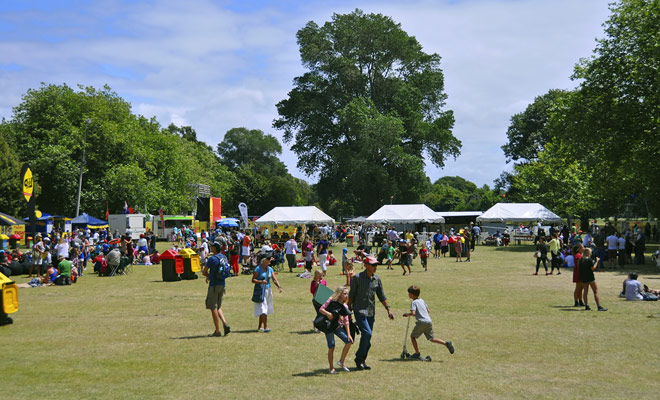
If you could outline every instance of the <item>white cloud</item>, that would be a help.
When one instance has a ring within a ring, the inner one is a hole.
[[[133,103],[134,111],[148,117],[155,116],[163,126],[188,124],[196,129],[200,138],[215,147],[227,130],[239,126],[259,129],[282,138],[270,125],[277,116],[275,104],[285,98],[292,85],[292,79],[302,73],[295,34],[309,19],[321,24],[330,19],[333,12],[342,13],[358,8],[391,16],[410,34],[416,36],[427,52],[436,52],[442,56],[448,99],[447,108],[454,110],[456,119],[454,133],[463,143],[462,155],[442,170],[429,166],[426,171],[433,180],[445,175],[459,175],[480,185],[492,182],[506,166],[500,147],[506,140],[505,134],[511,115],[522,111],[534,98],[553,88],[569,88],[575,85],[568,79],[577,60],[590,55],[596,36],[602,36],[602,25],[608,14],[607,5],[601,0],[471,0],[454,2],[416,1],[301,2],[260,7],[248,14],[234,12],[213,1],[182,2],[171,0],[156,0],[146,3],[120,3],[112,1],[99,1],[59,10],[0,13],[0,24],[5,20],[19,30],[0,36],[0,92],[0,117],[10,118],[12,109],[29,88],[37,88],[40,82],[92,85],[98,87],[107,83],[121,96]],[[304,177],[295,167],[297,157],[284,145],[283,159],[294,175]],[[10,64],[20,65],[22,70],[12,71],[1,68]]]

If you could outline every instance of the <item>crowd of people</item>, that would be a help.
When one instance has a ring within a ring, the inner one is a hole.
[[[653,230],[648,223],[645,229],[640,229],[637,224],[620,232],[609,222],[600,228],[594,220],[591,226],[585,231],[578,228],[577,224],[549,227],[549,236],[539,224],[534,241],[536,245],[536,269],[533,275],[538,275],[539,268],[542,263],[545,270],[545,275],[552,275],[557,269],[557,275],[561,274],[560,267],[573,268],[573,282],[575,286],[573,293],[575,307],[583,307],[587,310],[591,309],[588,304],[587,295],[591,288],[599,311],[607,311],[600,303],[600,298],[594,272],[598,270],[624,268],[626,264],[645,265],[646,236],[650,234],[657,234],[657,229]],[[638,299],[654,299],[655,293],[637,290],[632,286],[629,291],[635,292],[633,296]],[[551,258],[551,268],[548,272],[548,253]],[[630,273],[636,278],[626,280],[632,282],[637,278],[636,273]],[[624,294],[626,290],[626,285],[624,281]]]

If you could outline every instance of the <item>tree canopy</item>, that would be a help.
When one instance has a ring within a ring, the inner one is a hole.
[[[39,208],[53,214],[73,215],[76,202],[78,178],[83,145],[86,151],[80,209],[94,215],[104,215],[107,202],[111,212],[120,212],[125,202],[155,212],[161,207],[168,213],[186,212],[189,207],[188,183],[210,184],[214,195],[222,196],[229,187],[230,178],[226,169],[207,145],[196,141],[194,131],[190,127],[162,129],[156,121],[132,114],[130,105],[107,86],[100,90],[90,87],[80,87],[77,91],[65,85],[43,85],[38,89],[30,89],[23,98],[23,102],[14,108],[13,118],[0,124],[0,131],[19,161],[29,160],[37,182],[42,188],[37,204]],[[179,132],[186,132],[187,136],[180,136]]]
[[[393,193],[398,202],[417,202],[428,187],[428,180],[423,171],[425,154],[435,165],[443,166],[446,158],[458,156],[461,144],[451,133],[454,122],[453,113],[445,109],[444,77],[440,67],[440,57],[436,54],[426,54],[419,43],[390,18],[379,14],[367,14],[357,10],[347,15],[333,14],[332,21],[320,26],[311,21],[297,33],[302,63],[308,72],[294,79],[294,87],[286,99],[276,104],[280,118],[274,121],[274,127],[283,130],[285,140],[299,157],[298,165],[306,174],[319,176],[319,192],[321,204],[326,206],[344,204],[340,196],[355,199],[351,212],[368,214],[390,199]]]
[[[554,90],[537,98],[523,113],[515,115],[507,133],[509,142],[502,147],[508,160],[517,161],[513,173],[504,173],[496,186],[507,188],[509,200],[534,199],[566,215],[581,216],[605,216],[621,214],[629,199],[638,199],[638,215],[648,212],[657,215],[660,211],[660,161],[660,51],[660,0],[622,0],[610,5],[611,15],[605,23],[605,37],[598,40],[592,56],[583,59],[576,65],[573,79],[579,83],[577,88],[571,92]]]

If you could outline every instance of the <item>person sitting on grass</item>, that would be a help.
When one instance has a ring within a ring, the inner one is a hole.
[[[63,254],[61,254],[57,257],[59,261],[57,269],[59,270],[59,275],[55,281],[55,285],[71,285],[72,280],[71,277],[71,273],[72,265],[71,261],[67,260]]]
[[[42,277],[42,283],[46,284],[47,285],[54,285],[56,280],[59,276],[59,273],[57,269],[51,265],[49,265],[46,275],[46,276]]]
[[[327,260],[329,265],[332,266],[337,264],[337,260],[333,254],[332,250],[328,250],[328,260]]]
[[[414,316],[417,320],[410,337],[415,351],[415,353],[410,357],[420,359],[420,352],[418,347],[417,338],[424,334],[427,340],[446,346],[450,353],[450,354],[454,354],[454,348],[451,341],[444,341],[438,338],[434,338],[433,325],[429,313],[429,309],[424,300],[419,297],[421,290],[418,286],[413,285],[408,288],[408,295],[413,300],[411,306],[410,313],[403,314],[403,317],[407,317]]]
[[[657,301],[659,297],[658,298],[659,291],[650,289],[645,284],[642,290],[642,285],[637,279],[639,275],[635,272],[630,272],[627,279],[623,283],[623,290],[621,296],[626,298],[626,300],[631,301],[636,301],[640,300],[649,301]]]

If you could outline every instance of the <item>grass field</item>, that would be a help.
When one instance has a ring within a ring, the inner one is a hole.
[[[373,370],[327,375],[325,335],[313,333],[310,326],[314,315],[308,281],[284,271],[278,275],[285,292],[275,295],[275,314],[269,317],[270,334],[257,333],[252,303],[250,276],[229,278],[223,308],[233,332],[222,338],[206,337],[213,330],[210,313],[204,309],[206,286],[203,280],[162,283],[160,266],[138,266],[127,276],[100,278],[90,272],[71,287],[20,288],[20,310],[13,315],[14,324],[0,328],[2,395],[3,399],[202,399],[206,398],[259,399],[381,398],[386,399],[495,398],[656,398],[660,392],[660,304],[656,302],[626,302],[618,297],[625,271],[604,271],[596,275],[606,313],[573,308],[571,270],[566,270],[559,276],[533,276],[532,247],[491,248],[478,246],[471,263],[455,263],[453,259],[430,260],[429,272],[423,272],[416,259],[413,276],[402,276],[400,266],[389,272],[383,265],[378,271],[396,318],[389,322],[382,306],[377,305],[374,335],[368,361]],[[457,352],[451,356],[444,347],[420,339],[422,354],[432,356],[433,362],[399,361],[407,319],[400,317],[411,306],[406,290],[411,283],[419,285],[431,311],[436,336],[454,342]],[[659,269],[648,265],[640,271],[640,280],[653,288],[660,287]],[[327,280],[331,289],[345,283],[336,266],[330,268]],[[351,369],[356,344],[349,354]],[[15,278],[18,283],[27,282],[26,276]],[[339,344],[334,357],[338,359],[341,348]]]

